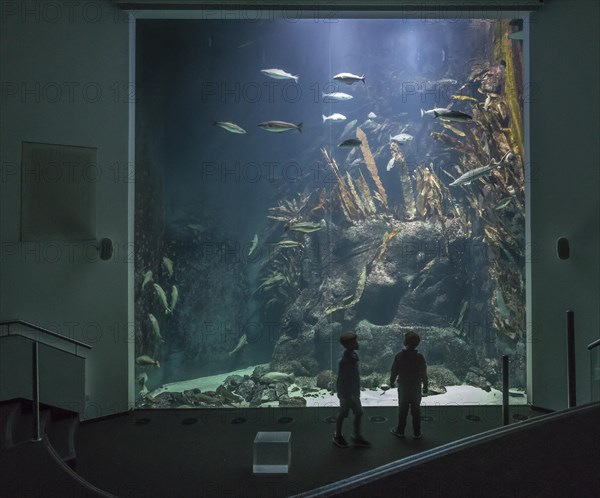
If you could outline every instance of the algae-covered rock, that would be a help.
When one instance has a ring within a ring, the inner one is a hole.
[[[307,403],[306,399],[302,397],[290,397],[282,396],[279,400],[279,407],[306,407]]]
[[[334,373],[330,370],[326,370],[319,372],[316,378],[316,383],[317,387],[324,389],[332,390],[335,381],[335,377]]]

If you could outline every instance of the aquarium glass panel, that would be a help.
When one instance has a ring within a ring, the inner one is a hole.
[[[523,26],[521,20],[429,19],[138,20],[136,39],[135,328],[137,407],[289,407],[337,405],[336,380],[341,352],[340,335],[352,331],[357,334],[363,405],[396,405],[398,391],[389,388],[391,366],[408,330],[420,335],[419,349],[428,364],[429,392],[422,403],[501,403],[501,355],[510,356],[511,401],[525,399],[525,175],[523,115]]]

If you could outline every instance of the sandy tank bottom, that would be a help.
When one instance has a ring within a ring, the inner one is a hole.
[[[422,398],[421,406],[474,405],[502,405],[502,392],[492,387],[489,392],[477,387],[466,385],[457,386],[446,386],[447,393],[426,396]],[[246,368],[220,374],[166,384],[148,394],[155,398],[163,393],[180,393],[190,390],[199,389],[201,393],[214,391],[223,384],[226,378],[232,375],[251,376],[258,364]],[[289,398],[302,397],[306,400],[306,407],[316,407],[339,406],[339,401],[336,394],[324,389],[313,388],[306,392],[298,384],[292,383],[288,388],[288,394]],[[396,406],[398,399],[396,389],[390,389],[385,391],[380,388],[374,389],[362,389],[361,396],[361,402],[363,406]],[[517,389],[509,389],[509,401],[511,405],[527,405],[527,396],[525,391]],[[243,402],[226,405],[236,408],[246,408],[251,406],[248,402]],[[278,401],[260,403],[260,407],[279,407]],[[199,407],[184,407],[188,408],[201,408]]]

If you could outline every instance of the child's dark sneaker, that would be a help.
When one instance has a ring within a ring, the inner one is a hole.
[[[346,448],[349,446],[347,442],[344,438],[343,436],[334,436],[332,440],[333,444],[341,448]]]
[[[422,438],[422,434],[420,433],[416,434],[414,434],[413,437],[413,439],[420,439]]]
[[[354,436],[356,437],[352,437],[353,442],[355,446],[364,447],[370,447],[371,445],[372,444],[361,436]]]
[[[399,431],[393,427],[390,431],[393,435],[399,438],[403,438],[405,437],[404,433],[397,432]]]

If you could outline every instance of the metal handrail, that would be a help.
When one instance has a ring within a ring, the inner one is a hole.
[[[27,327],[61,339],[76,345],[77,346],[81,346],[88,349],[92,349],[92,346],[88,344],[62,335],[45,328],[39,326],[29,322],[22,320],[10,320],[8,321],[0,322],[0,326],[6,325],[8,329],[8,335],[10,335],[10,326],[19,324]]]
[[[32,342],[32,400],[33,422],[33,434],[32,441],[37,442],[41,441],[40,416],[39,375],[39,345],[40,341],[24,336],[24,337]],[[8,321],[0,322],[0,326],[6,325],[9,333],[5,336],[0,336],[0,338],[18,335],[10,333],[10,326],[18,324],[22,325],[55,337],[59,338],[75,345],[75,354],[77,357],[77,346],[81,346],[88,349],[93,349],[90,345],[70,338],[31,323],[21,320],[12,320]],[[55,349],[59,349],[46,344],[44,345]],[[73,354],[67,351],[60,350],[68,354]]]
[[[598,338],[587,346],[587,349],[590,350],[591,350],[599,346],[600,346],[600,338]]]

